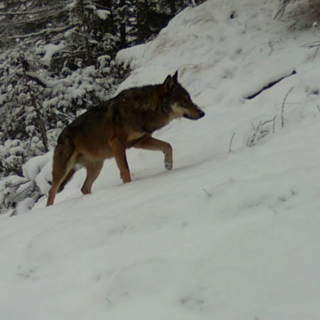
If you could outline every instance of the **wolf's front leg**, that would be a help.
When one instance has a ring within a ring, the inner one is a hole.
[[[120,176],[124,183],[132,182],[131,181],[131,179],[130,172],[127,160],[125,151],[125,147],[123,145],[117,138],[114,138],[109,140],[109,144],[112,150],[117,164],[120,171]]]
[[[164,160],[165,168],[170,171],[173,167],[173,155],[172,146],[168,143],[154,138],[150,136],[147,136],[141,140],[136,144],[132,147],[136,148],[148,150],[158,151],[162,151],[164,154]]]

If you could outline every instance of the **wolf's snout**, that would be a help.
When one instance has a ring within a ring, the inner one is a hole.
[[[205,115],[205,113],[199,106],[195,105],[196,110],[197,114],[197,118],[199,119],[204,117]]]
[[[201,110],[199,110],[199,118],[201,118],[205,116],[205,112],[204,112]]]
[[[194,105],[189,109],[189,111],[183,114],[184,117],[191,120],[197,120],[202,118],[206,115],[205,114],[198,106]]]

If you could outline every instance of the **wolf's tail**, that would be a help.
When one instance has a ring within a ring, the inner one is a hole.
[[[73,175],[75,171],[74,168],[76,156],[76,151],[71,139],[65,138],[67,139],[59,139],[56,147],[54,151],[53,163],[52,176],[52,185],[48,195],[47,206],[52,205],[54,201],[55,196],[59,189],[63,188]]]

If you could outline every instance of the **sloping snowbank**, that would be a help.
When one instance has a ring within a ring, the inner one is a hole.
[[[2,319],[25,320],[59,319],[64,320],[110,319],[115,320],[168,319],[241,320],[254,319],[301,320],[318,320],[320,315],[320,289],[316,280],[320,277],[319,189],[320,151],[318,138],[320,134],[319,57],[314,51],[303,48],[304,44],[317,40],[318,30],[290,33],[285,23],[271,19],[279,1],[250,0],[226,1],[208,1],[197,8],[184,10],[153,42],[120,52],[118,59],[134,68],[132,74],[119,90],[132,86],[161,82],[178,68],[181,82],[190,92],[194,100],[205,109],[206,117],[196,122],[185,120],[174,122],[156,134],[158,138],[170,142],[174,149],[174,171],[165,172],[162,154],[133,150],[127,152],[134,182],[122,186],[114,161],[107,161],[91,195],[82,197],[79,190],[85,173],[81,170],[57,198],[57,205],[44,209],[44,200],[29,214],[10,218],[0,215],[0,284],[0,314]],[[252,99],[245,99],[269,84],[294,73]]]

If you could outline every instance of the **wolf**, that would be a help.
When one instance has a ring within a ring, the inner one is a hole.
[[[163,152],[165,168],[171,170],[173,166],[172,148],[170,144],[152,137],[153,132],[162,128],[175,119],[182,118],[197,120],[205,116],[204,112],[192,101],[189,93],[178,81],[178,70],[173,76],[169,75],[162,84],[130,88],[121,92],[113,98],[86,112],[77,118],[62,131],[58,139],[57,145],[54,150],[51,188],[48,195],[47,206],[53,205],[56,194],[72,177],[75,172],[75,165],[86,167],[87,175],[81,190],[83,194],[91,193],[92,185],[99,175],[105,159],[114,157],[120,172],[123,183],[129,183],[131,179],[130,172],[126,156],[126,150],[130,147]]]

